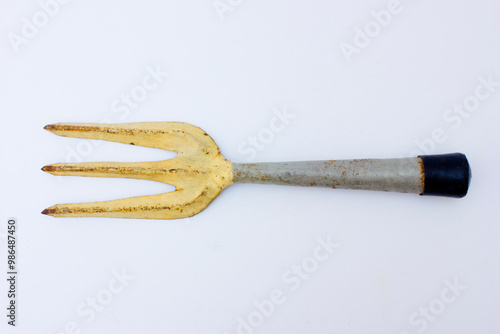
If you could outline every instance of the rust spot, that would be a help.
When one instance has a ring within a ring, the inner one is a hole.
[[[56,129],[56,126],[54,124],[51,124],[47,125],[43,128],[48,131],[52,131]]]
[[[50,165],[47,165],[43,167],[42,168],[41,170],[46,172],[50,172],[55,170],[54,166]]]
[[[423,161],[419,156],[418,159],[418,163],[420,167],[420,186],[421,184],[422,193],[424,192],[425,188],[425,169]]]
[[[94,203],[62,204],[47,208],[41,213],[58,217],[65,216],[91,216],[131,218],[171,219],[189,217],[201,212],[224,188],[233,183],[232,163],[223,157],[217,146],[205,131],[186,123],[167,123],[97,124],[60,123],[47,125],[43,128],[62,136],[96,139],[111,139],[125,144],[150,146],[153,140],[156,147],[178,152],[177,158],[162,161],[129,163],[120,164],[115,162],[55,164],[42,167],[43,171],[58,175],[102,176],[136,178],[157,181],[174,185],[176,189],[172,194],[151,195],[151,198],[138,200],[134,197],[120,200]],[[170,136],[166,138],[152,138],[151,135]]]
[[[45,215],[50,215],[54,213],[55,213],[56,209],[44,209],[41,213]]]

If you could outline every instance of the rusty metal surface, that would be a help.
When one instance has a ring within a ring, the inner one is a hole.
[[[198,127],[185,123],[166,122],[162,123],[95,124],[74,124],[70,123],[49,125],[44,128],[57,135],[71,137],[106,140],[128,144],[158,148],[177,152],[177,157],[162,161],[127,163],[105,162],[73,163],[61,163],[44,166],[42,170],[55,175],[63,175],[134,178],[156,181],[171,184],[177,187],[175,191],[162,194],[128,198],[101,202],[58,204],[46,209],[41,213],[58,217],[108,217],[131,218],[170,219],[189,217],[200,212],[226,187],[232,183],[232,164],[221,155],[219,149],[210,136]]]
[[[342,189],[355,189],[385,191],[422,194],[424,187],[424,175],[420,158],[407,158],[403,159],[372,159],[315,161],[271,163],[233,164],[234,183],[252,183],[326,187]]]
[[[93,139],[97,139],[162,149],[177,152],[177,157],[162,161],[122,163],[112,162],[58,163],[45,166],[41,170],[56,175],[134,178],[161,182],[174,185],[176,191],[155,195],[135,197],[99,202],[60,204],[45,209],[42,213],[57,217],[98,217],[172,219],[190,217],[204,210],[223,189],[234,182],[327,187],[333,188],[374,190],[421,194],[424,189],[424,172],[421,158],[345,160],[246,164],[233,163],[223,157],[213,139],[200,128],[186,123],[168,122],[152,123],[98,124],[76,123],[63,123],[47,125],[45,129],[59,136]]]

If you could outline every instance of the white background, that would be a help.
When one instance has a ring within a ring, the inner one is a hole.
[[[499,187],[498,157],[500,94],[500,6],[494,0],[460,1],[402,0],[390,21],[370,38],[348,61],[340,48],[348,43],[354,47],[357,28],[374,27],[372,12],[387,9],[388,1],[232,1],[231,10],[219,15],[211,1],[73,1],[62,6],[38,31],[23,37],[23,26],[42,11],[38,1],[21,2],[2,1],[0,82],[2,183],[0,240],[2,269],[5,265],[7,217],[18,218],[19,275],[18,327],[6,326],[7,281],[0,283],[1,333],[472,333],[496,333],[500,332],[499,245],[498,205]],[[266,133],[277,109],[295,117],[262,146],[252,161],[282,161],[413,156],[422,153],[466,152],[473,169],[473,180],[468,197],[460,200],[385,193],[255,185],[234,185],[224,191],[206,210],[193,218],[173,221],[114,219],[59,219],[39,214],[45,208],[57,203],[95,201],[165,192],[173,187],[148,181],[96,178],[56,177],[39,171],[44,164],[67,161],[74,151],[82,161],[134,161],[163,159],[173,155],[163,151],[107,142],[95,147],[79,139],[57,137],[43,130],[43,125],[59,122],[97,122],[184,121],[200,126],[214,138],[227,158],[237,162],[249,161],[248,137]],[[304,280],[296,291],[284,279],[293,265],[310,261],[320,238],[329,238],[341,245]],[[158,68],[170,74],[130,112],[114,110],[112,104],[139,86],[150,69]],[[115,270],[134,277],[93,319],[76,311],[90,299],[106,295]],[[465,117],[447,113],[456,104],[473,101],[481,77],[498,82],[489,95]],[[260,319],[255,303],[268,299],[273,290],[282,291],[286,300]],[[460,284],[459,296],[447,290],[447,282]],[[256,326],[238,328],[250,317],[259,320]],[[27,38],[14,48],[12,37]]]

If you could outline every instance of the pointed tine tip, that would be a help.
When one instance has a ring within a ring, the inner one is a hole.
[[[41,170],[45,172],[52,173],[56,171],[57,169],[55,165],[51,164],[50,165],[46,165],[41,168]]]
[[[45,126],[44,125],[44,130],[50,131],[51,132],[57,129],[57,125],[55,124],[49,124]]]
[[[44,130],[48,131],[56,135],[62,135],[62,133],[64,133],[67,127],[64,123],[58,123],[54,124],[49,124],[45,126],[44,125]]]
[[[51,210],[48,208],[45,209],[40,213],[46,215],[51,215]]]
[[[62,133],[73,130],[78,127],[77,123],[57,123],[53,124],[49,124],[45,126],[44,125],[44,130],[46,130],[57,135],[62,135]]]
[[[54,164],[50,164],[42,167],[41,170],[45,172],[49,173],[53,175],[80,175],[78,174],[74,174],[80,172],[92,171],[92,168],[86,168],[79,165],[81,164],[70,164],[60,163],[56,163]]]
[[[63,215],[65,207],[61,207],[60,205],[54,205],[45,209],[41,212],[42,214],[54,217],[59,217]]]

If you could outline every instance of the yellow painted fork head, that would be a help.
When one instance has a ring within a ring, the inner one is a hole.
[[[132,178],[156,181],[174,185],[177,190],[161,194],[99,202],[58,204],[46,209],[41,213],[57,217],[106,217],[127,218],[172,219],[190,217],[204,210],[223,189],[233,183],[232,163],[223,157],[213,139],[200,128],[186,123],[170,122],[150,123],[102,124],[74,123],[62,123],[47,125],[45,129],[59,136],[104,140],[167,150],[177,152],[177,156],[171,159],[162,161],[126,163],[106,162],[72,163],[60,163],[44,166],[42,170],[55,175],[64,175]]]

